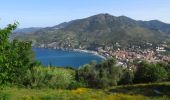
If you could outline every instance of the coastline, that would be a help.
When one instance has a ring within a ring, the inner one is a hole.
[[[105,60],[107,59],[105,56],[101,55],[96,51],[87,50],[77,49],[73,49],[73,51],[80,52],[89,53],[99,57]]]
[[[65,49],[51,48],[45,48],[48,49],[58,50],[69,51],[73,51],[78,52],[89,53],[99,57],[103,59],[104,60],[108,59],[104,56],[100,54],[96,51],[89,50],[77,49]],[[35,48],[44,48],[42,47],[32,47]]]

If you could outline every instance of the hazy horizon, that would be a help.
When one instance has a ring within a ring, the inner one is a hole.
[[[0,27],[3,27],[10,23],[14,23],[12,22],[17,21],[20,23],[19,28],[36,27],[44,27],[53,26],[59,24],[63,22],[67,22],[72,20],[85,18],[91,16],[102,13],[108,13],[114,16],[119,16],[123,15],[132,18],[136,20],[142,20],[146,21],[151,20],[159,20],[166,23],[170,23],[170,14],[167,12],[170,11],[170,1],[154,0],[129,0],[127,1],[123,0],[115,1],[111,0],[103,1],[92,0],[94,1],[88,0],[84,1],[76,0],[69,1],[63,0],[46,0],[42,1],[38,0],[28,0],[30,1],[17,0],[13,1],[7,0],[1,2],[0,11]]]

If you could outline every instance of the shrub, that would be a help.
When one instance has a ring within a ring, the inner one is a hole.
[[[25,84],[27,87],[40,88],[46,87],[49,88],[54,88],[52,89],[59,88],[68,88],[73,81],[75,81],[75,79],[74,74],[75,76],[74,70],[61,68],[50,67],[46,67],[38,66],[39,67],[35,67],[31,70],[28,70],[27,75],[27,77],[25,79]]]
[[[123,71],[123,74],[119,82],[119,84],[124,84],[124,85],[128,84],[132,84],[134,79],[134,75],[133,71],[126,69]]]
[[[76,89],[82,87],[86,87],[87,86],[85,82],[83,82],[73,81],[69,84],[68,89]]]
[[[160,82],[166,80],[168,78],[167,73],[163,66],[161,66],[154,64],[150,64],[146,62],[141,62],[143,63],[140,63],[136,72],[134,82],[138,83],[153,82]]]
[[[165,64],[165,70],[167,71],[168,75],[168,81],[170,81],[170,64],[169,62],[166,66]]]

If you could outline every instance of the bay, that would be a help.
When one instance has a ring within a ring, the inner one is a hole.
[[[50,65],[55,66],[72,67],[76,68],[83,65],[91,62],[92,61],[96,61],[98,63],[102,61],[104,59],[96,55],[89,53],[74,51],[69,51],[57,50],[53,49],[41,48],[33,48],[33,50],[35,53],[36,59],[41,62],[44,66],[48,66]]]

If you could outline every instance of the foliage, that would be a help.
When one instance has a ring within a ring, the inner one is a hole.
[[[33,67],[37,64],[35,60],[34,59],[33,52],[31,50],[31,42],[21,42],[17,40],[12,40],[14,41],[9,42],[8,38],[12,31],[17,27],[17,23],[12,24],[14,25],[11,24],[6,27],[7,28],[1,29],[0,30],[0,82],[1,86],[3,84],[5,85],[10,84],[14,84],[21,85],[23,81],[27,70],[32,68]]]
[[[106,88],[111,86],[120,85],[124,85],[138,83],[158,82],[168,81],[170,76],[170,67],[169,63],[162,62],[154,63],[156,64],[149,63],[145,61],[139,62],[141,63],[136,63],[134,62],[137,68],[136,70],[126,69],[123,68],[119,66],[116,66],[116,62],[113,58],[102,62],[103,63],[97,64],[87,64],[79,68],[76,72],[76,80],[79,82],[86,83],[88,87],[97,88]]]
[[[73,81],[69,84],[68,89],[76,89],[82,87],[80,88],[84,87],[87,87],[87,84],[84,82],[73,80],[75,81]]]
[[[162,64],[164,65],[166,72],[167,70],[168,76],[168,81],[170,81],[170,63],[166,64],[167,63]]]
[[[146,62],[141,62],[138,66],[137,70],[135,74],[135,77],[134,82],[137,83],[153,82],[158,82],[165,81],[168,77],[167,72],[164,67],[159,65],[160,64],[150,64]]]
[[[134,72],[128,69],[125,69],[123,72],[123,74],[119,82],[119,84],[133,84],[134,76]]]
[[[170,98],[170,91],[169,93],[170,89],[170,82],[162,82],[158,83],[154,83],[140,84],[126,85],[109,88],[111,89],[109,91],[114,93],[117,92],[117,93],[130,94],[142,95],[150,97],[154,97],[158,96],[156,97],[160,96],[161,97],[166,96]]]
[[[9,82],[9,80],[11,80],[9,76],[8,78],[8,74],[12,72],[10,72],[11,70],[12,69],[8,67],[10,67],[8,60],[10,57],[9,58],[10,48],[10,44],[8,40],[8,38],[12,30],[14,30],[17,26],[16,22],[14,25],[7,25],[9,26],[3,29],[0,29],[0,84],[3,84]]]
[[[86,82],[87,83],[89,87],[98,88],[103,88],[114,85],[117,85],[118,81],[119,81],[122,74],[122,71],[121,67],[115,65],[116,63],[114,59],[108,59],[108,60],[103,62],[100,64],[95,65],[91,65],[89,64],[85,65],[78,70],[78,81],[82,80]]]
[[[166,70],[168,77],[167,81],[170,81],[170,62],[160,62],[156,64],[159,66],[161,66]]]
[[[27,74],[24,82],[26,83],[24,85],[28,87],[35,88],[51,88],[55,89],[62,88],[67,89],[65,88],[70,88],[70,85],[74,83],[72,82],[75,82],[75,77],[74,77],[75,75],[74,70],[61,68],[49,67],[37,66],[32,69],[27,71]]]

